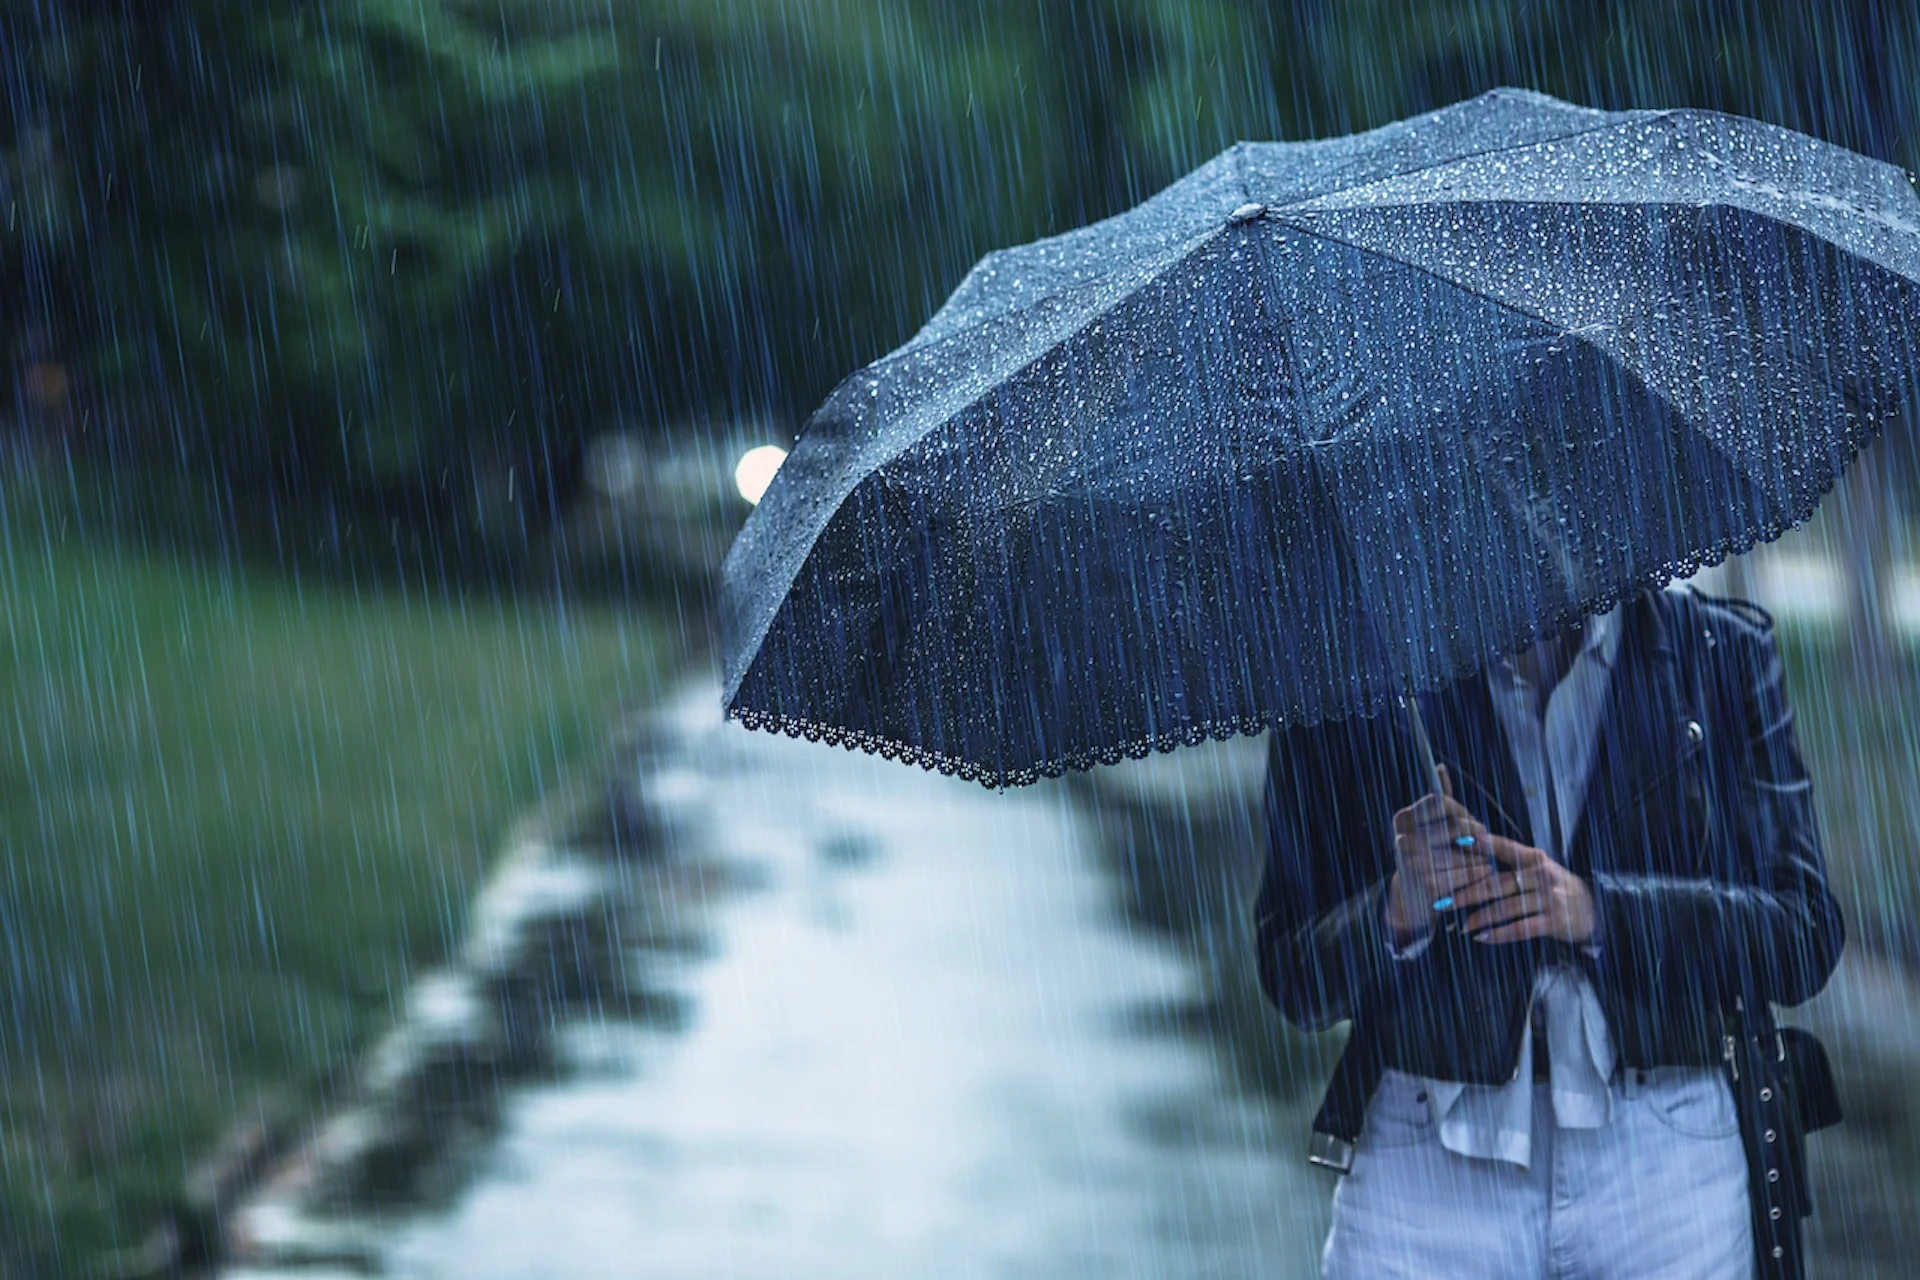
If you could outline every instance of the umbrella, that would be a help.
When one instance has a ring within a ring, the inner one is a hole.
[[[1529,92],[1506,90],[1345,139],[1238,145],[1126,214],[983,259],[910,342],[844,381],[818,410],[728,555],[722,595],[726,711],[744,724],[870,750],[1000,787],[1234,733],[1383,711],[1624,596],[1740,552],[1806,519],[1858,450],[1912,407],[1920,380],[1920,201],[1902,171],[1779,127],[1702,110],[1596,112]]]

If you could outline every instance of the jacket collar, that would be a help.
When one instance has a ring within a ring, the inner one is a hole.
[[[1588,864],[1593,826],[1606,822],[1676,763],[1683,738],[1678,721],[1679,700],[1672,639],[1659,591],[1646,590],[1622,605],[1622,644],[1598,727],[1594,761],[1580,818],[1568,850],[1569,865],[1583,871]]]

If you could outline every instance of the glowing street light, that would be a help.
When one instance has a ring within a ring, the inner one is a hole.
[[[733,475],[740,495],[751,504],[758,504],[787,455],[785,449],[766,444],[749,450],[738,461]]]

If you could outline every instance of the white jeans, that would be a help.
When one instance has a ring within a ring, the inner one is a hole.
[[[1674,1068],[1645,1072],[1645,1085],[1614,1083],[1610,1122],[1598,1129],[1558,1129],[1546,1085],[1534,1088],[1532,1167],[1456,1155],[1441,1146],[1418,1081],[1389,1070],[1371,1100],[1351,1171],[1337,1183],[1322,1273],[1326,1280],[1470,1278],[1480,1280],[1751,1280],[1753,1254],[1746,1165],[1730,1091],[1718,1071]]]

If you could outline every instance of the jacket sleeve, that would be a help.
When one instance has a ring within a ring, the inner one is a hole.
[[[1266,867],[1254,914],[1259,973],[1265,992],[1289,1020],[1311,1031],[1351,1018],[1364,1001],[1370,1008],[1412,969],[1431,963],[1424,955],[1396,959],[1384,920],[1385,892],[1393,868],[1391,815],[1412,795],[1411,782],[1395,783],[1409,774],[1410,754],[1388,723],[1358,719],[1275,733],[1271,742],[1265,803]]]
[[[1697,879],[1596,871],[1590,881],[1606,943],[1603,961],[1626,986],[1642,989],[1673,981],[1709,982],[1723,992],[1748,992],[1783,1005],[1799,1004],[1819,992],[1832,972],[1844,941],[1844,924],[1828,884],[1809,780],[1795,738],[1780,657],[1768,630],[1731,626],[1723,631],[1740,695],[1740,717],[1722,730],[1727,781],[1721,787],[1729,807],[1722,824],[1727,850],[1711,878]]]

